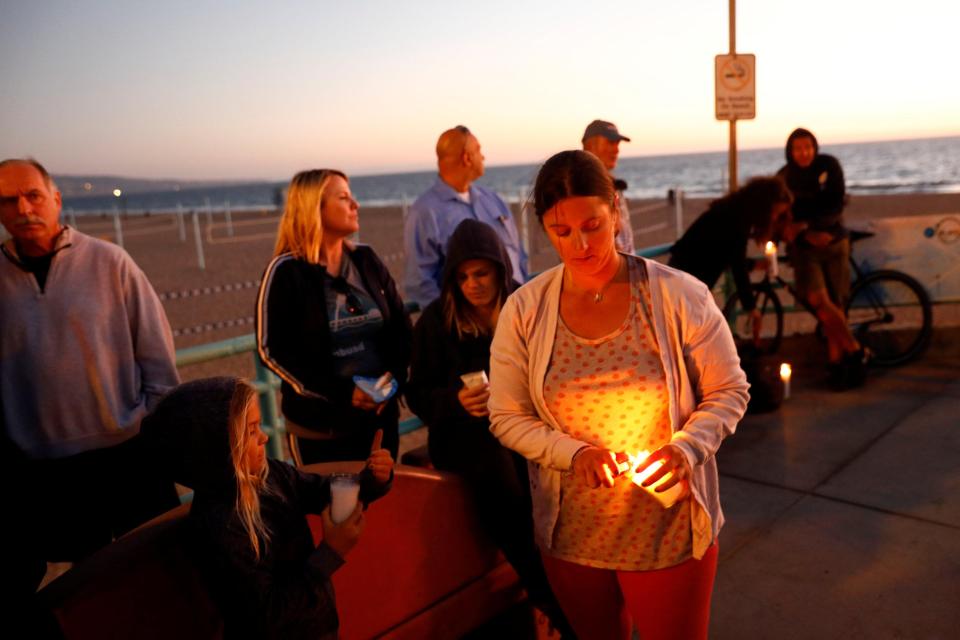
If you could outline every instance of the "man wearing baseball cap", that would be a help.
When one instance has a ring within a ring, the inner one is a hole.
[[[598,157],[601,162],[614,179],[614,183],[619,195],[620,211],[618,231],[616,237],[617,248],[622,252],[633,254],[635,249],[628,205],[623,192],[627,186],[625,182],[612,176],[612,171],[616,168],[619,152],[619,146],[621,141],[631,142],[630,138],[621,134],[614,123],[601,120],[594,120],[586,128],[582,138],[583,150],[587,151]]]

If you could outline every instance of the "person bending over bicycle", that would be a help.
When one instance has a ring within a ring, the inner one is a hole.
[[[669,265],[691,274],[712,288],[726,268],[731,270],[743,310],[750,314],[754,343],[759,339],[762,321],[761,312],[757,309],[749,277],[749,271],[766,269],[768,261],[747,259],[748,241],[753,238],[761,248],[778,234],[774,232],[787,221],[793,197],[780,177],[757,177],[733,193],[712,202],[708,208],[673,246]]]
[[[846,198],[844,177],[840,163],[833,156],[819,153],[818,141],[811,132],[798,127],[788,136],[785,152],[787,163],[778,171],[795,197],[792,212],[793,220],[785,229],[784,238],[788,243],[788,253],[794,269],[796,292],[813,307],[827,340],[831,387],[840,390],[861,386],[865,380],[868,355],[848,329],[844,311],[850,287],[850,269],[849,264],[850,242],[841,217]]]

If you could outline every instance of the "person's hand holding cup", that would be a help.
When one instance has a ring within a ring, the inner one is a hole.
[[[321,516],[323,530],[323,541],[342,558],[346,556],[358,542],[364,526],[364,518],[362,504],[356,503],[355,507],[342,522],[336,523],[332,516],[332,504],[322,511]]]
[[[464,386],[458,393],[458,399],[465,411],[472,416],[477,417],[484,417],[488,415],[487,403],[490,397],[489,384],[485,372],[480,371],[462,375],[461,378],[464,382]]]

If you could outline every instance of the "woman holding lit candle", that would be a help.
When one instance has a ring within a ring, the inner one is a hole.
[[[501,309],[509,294],[519,286],[512,278],[513,271],[508,251],[492,226],[469,218],[458,225],[448,241],[440,296],[425,308],[415,327],[409,383],[406,398],[411,409],[427,424],[430,459],[436,468],[461,475],[474,500],[482,529],[495,541],[520,577],[531,603],[547,615],[564,639],[573,637],[551,590],[534,540],[527,466],[523,458],[502,446],[489,431],[487,374],[489,370],[490,346]]]
[[[567,150],[549,159],[538,174],[534,195],[536,213],[563,262],[516,291],[503,306],[491,350],[490,430],[506,445],[530,460],[535,530],[551,585],[579,638],[628,638],[633,624],[643,637],[705,638],[717,558],[716,537],[723,522],[714,455],[724,437],[732,433],[746,408],[748,387],[728,328],[708,289],[690,276],[656,263],[616,252],[614,240],[618,211],[615,188],[602,165],[588,153]],[[681,484],[681,497],[671,506],[663,506],[647,489],[654,484],[662,494]],[[658,467],[644,480],[632,481],[652,467]]]
[[[743,310],[750,313],[754,337],[758,339],[762,321],[760,312],[756,308],[749,276],[749,270],[766,270],[776,276],[776,245],[772,242],[776,231],[787,222],[793,198],[785,184],[779,177],[759,177],[752,180],[735,192],[712,202],[709,207],[687,230],[673,246],[669,264],[696,277],[712,288],[726,268],[731,270]],[[752,238],[765,253],[765,259],[755,260],[747,258],[748,242]]]

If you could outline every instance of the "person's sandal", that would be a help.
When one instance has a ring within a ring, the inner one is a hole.
[[[870,358],[868,349],[862,348],[857,351],[846,355],[843,360],[845,383],[845,388],[848,389],[858,388],[864,384],[866,380],[868,363]]]

